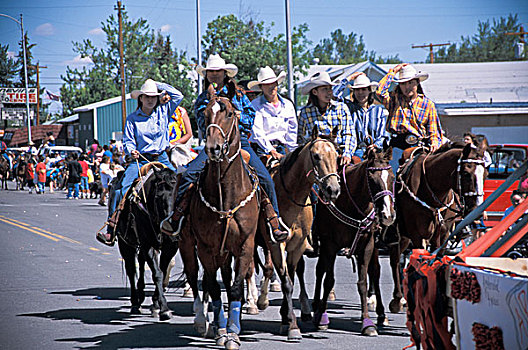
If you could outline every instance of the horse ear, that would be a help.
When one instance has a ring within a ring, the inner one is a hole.
[[[392,160],[393,149],[392,146],[388,146],[390,147],[385,148],[384,153],[385,151],[384,158],[389,161]]]
[[[209,101],[213,99],[213,98],[216,94],[216,91],[213,85],[214,84],[209,84],[207,91],[208,99]]]
[[[372,145],[374,143],[373,138],[369,135],[368,134],[365,140],[366,146]]]
[[[314,140],[318,137],[319,133],[317,126],[315,125],[312,130],[311,135],[312,140]]]

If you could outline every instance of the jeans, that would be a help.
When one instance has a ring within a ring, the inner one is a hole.
[[[38,182],[37,184],[39,192],[42,193],[46,192],[45,191],[45,182]]]
[[[403,150],[399,148],[395,147],[393,147],[393,153],[392,160],[389,162],[392,168],[394,174],[396,175],[397,171],[399,167],[399,161],[401,158],[403,154]]]
[[[135,180],[139,177],[138,168],[138,164],[136,161],[132,161],[127,167],[121,179],[121,181],[114,190],[114,194],[111,198],[109,209],[108,218],[110,218],[116,209],[118,205]],[[174,171],[176,171],[172,164],[170,162],[166,153],[162,151],[162,153],[156,160],[169,168]],[[140,168],[145,165],[149,162],[141,157],[138,160]]]
[[[80,187],[81,190],[86,191],[89,189],[88,182],[88,177],[86,176],[81,176],[81,180]]]
[[[79,198],[79,183],[68,183],[68,193],[67,198],[72,198],[72,192],[73,194],[73,198]]]
[[[249,165],[253,167],[255,170],[259,179],[260,184],[267,194],[276,213],[279,214],[277,198],[273,181],[268,171],[250,145],[246,136],[241,135],[241,148],[250,154],[250,158]],[[182,176],[175,202],[179,203],[185,192],[189,187],[191,183],[195,182],[204,168],[208,157],[203,149],[196,158],[189,163],[186,171]]]

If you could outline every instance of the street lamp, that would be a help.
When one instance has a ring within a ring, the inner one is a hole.
[[[28,80],[27,65],[26,52],[26,48],[23,23],[23,17],[20,13],[20,21],[8,15],[4,14],[0,14],[0,16],[8,18],[14,21],[20,25],[21,30],[23,50],[24,68],[25,81],[26,103],[26,111],[28,131],[28,144],[32,143],[31,142],[31,121],[29,107],[29,103]]]

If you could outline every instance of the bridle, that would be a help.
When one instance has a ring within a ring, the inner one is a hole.
[[[239,146],[237,150],[233,156],[228,157],[230,150],[230,141],[231,135],[236,125],[236,121],[239,117],[239,113],[230,111],[227,117],[232,119],[232,122],[229,128],[229,132],[226,134],[220,125],[215,123],[216,116],[219,111],[222,111],[220,104],[224,105],[224,111],[225,109],[225,105],[222,101],[218,102],[218,97],[214,98],[215,103],[212,107],[213,116],[211,120],[211,123],[207,126],[205,134],[208,135],[211,128],[215,128],[219,130],[224,141],[222,145],[222,157],[223,159],[227,158],[229,164],[237,157],[240,152],[241,147]],[[210,161],[220,162],[221,160],[216,161],[209,158]],[[232,114],[236,114],[236,118],[232,118]]]

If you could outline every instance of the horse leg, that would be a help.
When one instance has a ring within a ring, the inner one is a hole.
[[[163,284],[164,291],[168,287],[169,283],[170,273],[172,269],[175,265],[174,257],[178,250],[178,243],[174,242],[169,239],[164,239],[162,245],[161,253],[160,258],[160,268],[164,275]]]
[[[216,279],[216,268],[211,261],[203,264],[204,271],[203,284],[204,293],[207,292],[211,296],[213,308],[214,318],[215,337],[217,346],[224,346],[227,340],[227,320],[225,317],[221,296],[221,290],[217,280]]]
[[[301,306],[301,319],[304,323],[312,320],[312,311],[308,295],[306,289],[304,276],[305,268],[305,262],[303,257],[301,256],[297,264],[296,271],[297,276],[299,280],[299,284],[300,290],[299,299]]]
[[[260,290],[260,295],[257,301],[257,306],[259,310],[265,310],[269,305],[268,292],[269,294],[269,284],[272,276],[274,272],[273,268],[273,264],[271,255],[271,251],[265,247],[264,249],[265,259],[265,263],[263,269],[263,279],[261,283]]]
[[[370,232],[367,243],[362,247],[360,246],[358,250],[359,254],[357,255],[358,271],[358,278],[357,285],[361,303],[362,330],[361,331],[362,335],[371,336],[376,336],[378,335],[376,327],[370,319],[367,304],[367,295],[368,287],[367,289],[368,267],[374,247],[374,235]]]
[[[247,297],[247,307],[246,309],[248,314],[255,315],[259,313],[256,303],[258,296],[258,290],[256,286],[255,270],[254,265],[254,261],[250,262],[250,267],[248,271],[248,275],[246,277],[246,281],[248,290]]]
[[[321,269],[324,268],[322,272],[317,272],[319,279],[319,274],[325,275],[323,286],[324,290],[322,299],[319,304],[314,315],[313,321],[320,330],[324,330],[328,329],[329,321],[327,313],[326,313],[328,297],[335,283],[334,271],[334,267],[337,251],[331,252],[328,246],[327,248],[323,242],[320,249],[321,253],[318,262],[317,269],[320,269],[319,263],[321,262]]]
[[[141,314],[140,308],[142,303],[139,299],[136,287],[135,278],[136,268],[135,264],[136,260],[136,254],[135,249],[120,240],[119,243],[119,249],[120,253],[123,258],[125,266],[126,273],[128,277],[130,284],[130,288],[131,296],[130,294],[131,308],[131,314]]]
[[[374,293],[375,299],[375,309],[377,316],[377,326],[380,327],[389,325],[389,321],[385,314],[385,311],[381,295],[380,282],[381,270],[379,260],[379,251],[375,247],[370,261],[368,270],[370,283],[369,288],[369,294],[372,287]]]
[[[154,295],[158,302],[160,311],[159,314],[159,319],[162,321],[169,320],[171,317],[171,313],[168,307],[166,299],[163,292],[163,274],[159,266],[158,259],[158,255],[154,248],[150,248],[146,253],[146,260],[151,270],[152,278],[155,286],[155,290]],[[154,308],[156,306],[153,304]]]
[[[401,269],[400,259],[403,251],[408,244],[408,240],[406,240],[402,237],[399,244],[393,245],[390,248],[390,263],[391,267],[394,286],[393,287],[393,298],[389,304],[389,310],[393,313],[398,313],[403,311],[404,302],[403,297],[401,284],[401,280],[400,267]]]
[[[231,268],[232,260],[232,256],[230,255],[226,260],[225,264],[221,267],[221,275],[225,290],[228,297],[228,303],[232,302],[231,301],[231,295],[232,273],[232,266]]]

